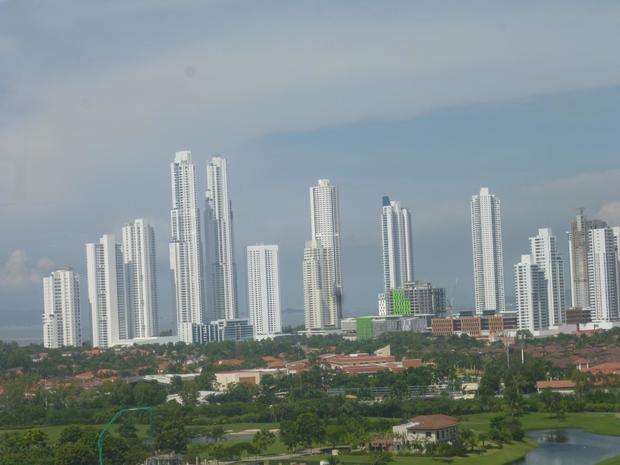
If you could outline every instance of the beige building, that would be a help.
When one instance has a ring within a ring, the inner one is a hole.
[[[277,376],[285,370],[277,369],[250,369],[248,370],[242,370],[219,372],[215,373],[216,382],[214,387],[219,391],[227,391],[231,385],[241,384],[258,385],[260,384],[263,377],[267,375]]]

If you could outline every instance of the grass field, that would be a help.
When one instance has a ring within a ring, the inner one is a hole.
[[[611,435],[620,436],[620,417],[612,413],[568,413],[564,419],[551,418],[548,413],[532,413],[520,417],[524,429],[528,431],[546,429],[582,429],[595,434]],[[517,460],[525,455],[536,446],[534,442],[527,440],[523,442],[505,445],[502,449],[491,449],[479,455],[473,454],[467,457],[441,458],[395,456],[392,463],[396,465],[439,465],[443,464],[464,465],[505,465]],[[488,433],[490,420],[497,414],[471,414],[461,418],[463,427],[469,428],[478,433]],[[275,423],[233,423],[221,425],[227,433],[265,428],[276,429],[279,425]],[[340,459],[341,465],[361,465],[369,463],[371,457],[360,455],[341,455]],[[320,455],[314,455],[288,460],[280,460],[271,462],[285,464],[295,462],[303,462],[309,465],[318,465],[319,461],[327,457]],[[62,430],[69,425],[37,427],[48,435],[51,441],[56,441]],[[266,452],[265,456],[273,456],[287,453],[286,446],[278,439],[274,445]],[[599,465],[620,465],[620,455],[600,463]],[[140,437],[148,437],[147,425],[136,425]],[[200,429],[214,427],[210,426],[188,426],[189,431]],[[245,441],[236,439],[223,442],[228,445]],[[0,430],[0,432],[20,431],[16,429]],[[98,429],[103,425],[92,425]],[[200,445],[195,448],[200,449]]]
[[[616,456],[598,463],[597,465],[620,465],[620,455]]]
[[[396,465],[439,465],[443,464],[464,465],[507,465],[525,456],[528,452],[537,446],[533,441],[527,440],[526,441],[507,445],[500,449],[492,449],[480,455],[475,454],[465,457],[456,457],[446,458],[432,457],[394,456],[393,461],[389,463]],[[342,465],[362,465],[370,463],[371,459],[371,455],[342,455],[338,457]],[[311,465],[318,465],[320,460],[327,460],[328,457],[323,455],[316,455],[314,456],[300,457],[294,460],[288,461],[272,461],[272,464],[277,463],[285,464],[302,462]]]
[[[596,434],[620,436],[620,418],[612,413],[589,413],[572,413],[566,414],[566,419],[561,419],[551,418],[548,413],[531,413],[520,417],[524,429],[528,431],[547,429],[581,429]],[[467,427],[478,433],[487,433],[489,429],[489,423],[491,418],[497,414],[476,414],[463,417],[463,426]]]

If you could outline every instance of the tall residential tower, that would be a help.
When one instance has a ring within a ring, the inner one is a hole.
[[[391,294],[394,289],[401,289],[405,283],[414,281],[413,251],[412,240],[411,213],[409,209],[401,207],[400,203],[396,201],[391,201],[389,197],[385,196],[383,202],[381,220],[384,285],[384,293],[379,296],[379,308],[384,308],[387,315],[392,313],[392,303]]]
[[[86,244],[87,262],[88,297],[91,310],[91,315],[93,346],[103,348],[111,347],[130,337],[129,321],[126,302],[124,268],[121,245],[116,243],[114,235],[105,235],[100,238],[99,242]]]
[[[281,322],[281,307],[278,250],[278,245],[256,245],[247,247],[248,299],[250,320],[254,330],[254,336],[258,339],[274,336],[282,331]]]
[[[212,311],[211,319],[222,319],[231,320],[238,318],[236,267],[234,259],[233,234],[233,216],[231,202],[229,197],[228,164],[224,158],[214,156],[207,164],[207,181],[205,223],[205,234],[206,242],[208,275],[210,282],[209,292],[211,301]]]
[[[44,301],[43,330],[44,348],[59,348],[67,346],[81,347],[81,326],[79,280],[78,276],[72,269],[64,269],[52,272],[50,276],[43,278]]]
[[[620,302],[619,298],[620,290],[618,260],[617,239],[612,228],[607,227],[589,230],[589,239],[588,269],[589,295],[589,307],[592,313],[592,321],[616,321],[620,319]]]
[[[314,244],[310,249],[314,250],[318,248],[325,249],[325,265],[329,268],[321,273],[323,278],[328,278],[332,281],[330,286],[333,296],[329,298],[330,306],[336,306],[329,311],[334,315],[330,319],[330,324],[337,327],[342,316],[342,297],[343,293],[342,286],[341,255],[340,226],[339,205],[337,189],[326,179],[320,179],[317,185],[310,188],[310,207],[312,240]]]
[[[608,226],[604,221],[595,219],[587,219],[582,208],[575,219],[571,224],[571,228],[568,234],[569,240],[570,273],[571,281],[571,293],[572,307],[585,309],[590,307],[590,285],[589,283],[588,260],[590,249],[590,230],[604,228]]]
[[[159,333],[158,326],[158,307],[156,273],[155,236],[153,227],[140,218],[123,226],[122,233],[123,256],[125,267],[125,273],[127,293],[127,305],[130,322],[131,337],[136,338],[156,337]]]
[[[192,324],[201,324],[206,322],[203,274],[202,249],[200,222],[200,213],[197,203],[195,184],[195,171],[190,151],[181,151],[175,153],[175,158],[171,165],[172,206],[171,215],[170,265],[173,276],[178,335],[181,341],[189,342],[193,341],[192,332]]]
[[[530,238],[531,255],[534,261],[544,273],[547,286],[548,321],[550,326],[556,326],[565,323],[565,312],[566,308],[565,297],[564,266],[563,260],[557,251],[556,238],[553,234],[551,229],[548,228],[538,229],[538,235]]]
[[[518,321],[519,329],[533,332],[549,327],[549,322],[548,317],[547,284],[544,271],[534,261],[532,255],[523,255],[520,262],[514,266],[515,278],[515,296],[518,315]]]
[[[488,188],[481,188],[479,195],[472,196],[471,205],[471,218],[474,274],[476,313],[481,314],[485,311],[505,312],[505,304],[503,258],[502,233],[500,202],[496,196],[490,193]]]
[[[328,249],[321,246],[317,240],[307,241],[304,249],[303,268],[304,308],[305,328],[309,331],[337,327],[339,323],[337,296],[334,286],[335,282]]]

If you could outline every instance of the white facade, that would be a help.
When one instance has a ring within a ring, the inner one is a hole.
[[[307,241],[304,251],[303,267],[304,306],[305,330],[318,330],[330,327],[337,327],[339,323],[338,307],[334,290],[334,279],[332,275],[333,268],[330,264],[330,252],[315,240]]]
[[[125,290],[124,267],[121,246],[115,242],[115,235],[103,235],[99,242],[86,244],[87,264],[88,296],[91,312],[93,347],[107,348],[119,344],[121,340],[129,338],[129,319],[127,313]]]
[[[589,265],[590,243],[590,230],[595,229],[606,228],[607,224],[604,221],[595,219],[587,219],[582,209],[571,224],[571,229],[568,234],[569,242],[569,249],[571,288],[571,295],[572,307],[585,309],[590,307],[590,276]]]
[[[246,253],[247,259],[248,297],[250,321],[253,326],[255,338],[272,337],[282,331],[281,322],[281,307],[279,273],[278,245],[256,245],[247,247]]]
[[[544,271],[535,262],[532,256],[528,255],[523,255],[520,262],[514,266],[515,278],[515,296],[518,315],[518,325],[520,330],[528,330],[532,332],[547,328],[549,325],[549,319],[547,293],[547,284]]]
[[[183,328],[191,327],[191,323],[200,324],[205,323],[205,302],[203,277],[202,244],[200,226],[200,213],[197,203],[195,184],[195,171],[190,151],[182,151],[175,154],[175,159],[171,166],[172,207],[171,214],[170,265],[173,276],[178,335],[180,340],[186,342],[191,342],[191,334],[186,334]]]
[[[321,273],[322,277],[332,279],[331,287],[333,295],[330,299],[330,306],[335,305],[335,320],[331,316],[329,320],[336,326],[342,317],[342,281],[339,203],[337,189],[326,179],[319,179],[317,186],[310,187],[310,204],[312,240],[316,242],[318,248],[324,249],[327,256],[326,262],[329,269]]]
[[[488,188],[481,188],[479,195],[472,196],[471,209],[472,240],[474,272],[475,293],[476,313],[480,314],[486,310],[493,310],[499,312],[505,312],[505,306],[502,233],[500,203],[496,196],[490,193]]]
[[[593,321],[615,321],[620,318],[619,305],[619,290],[620,286],[619,278],[617,242],[613,228],[600,228],[589,230],[589,248],[588,263],[590,307]]]
[[[77,274],[72,269],[65,269],[52,272],[50,276],[43,278],[44,303],[43,326],[44,348],[59,348],[67,346],[81,347],[81,325],[79,279]]]
[[[384,197],[381,217],[382,239],[382,247],[384,282],[384,288],[386,295],[393,289],[402,288],[404,283],[414,281],[413,251],[412,238],[411,213],[409,209],[401,207],[400,203],[396,201],[390,201],[389,197]],[[385,304],[385,295],[379,297],[379,307]]]
[[[158,307],[156,273],[155,237],[153,227],[141,219],[137,219],[125,225],[122,230],[123,260],[124,258],[127,295],[127,310],[130,320],[130,338],[146,338],[157,337],[159,333],[158,326]]]
[[[547,284],[548,311],[549,315],[548,320],[550,326],[557,326],[565,322],[565,312],[566,308],[565,297],[564,267],[563,260],[557,250],[556,239],[550,228],[538,229],[538,235],[530,238],[531,255],[534,261],[544,273]]]
[[[212,310],[211,319],[236,319],[238,315],[236,268],[234,258],[233,235],[233,216],[231,204],[229,197],[228,172],[228,165],[226,159],[219,157],[212,157],[207,166],[207,184],[205,222],[205,230],[208,274],[210,281],[210,295]]]

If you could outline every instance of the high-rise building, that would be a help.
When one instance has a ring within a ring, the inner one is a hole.
[[[87,264],[88,297],[91,310],[91,315],[93,346],[103,348],[115,346],[130,335],[126,301],[124,268],[121,245],[116,243],[114,235],[103,235],[97,243],[86,244]]]
[[[520,262],[514,266],[515,278],[515,295],[518,317],[518,327],[522,330],[528,330],[532,332],[548,328],[549,324],[548,316],[547,285],[544,272],[530,255],[523,255]]]
[[[77,273],[70,269],[63,269],[52,272],[50,276],[43,278],[44,303],[43,328],[44,348],[59,348],[67,346],[81,347],[81,325],[79,279]]]
[[[411,213],[409,209],[402,207],[398,201],[391,201],[386,195],[383,199],[382,218],[381,216],[383,255],[384,285],[385,289],[401,288],[404,282],[412,282],[414,278],[413,253],[411,225]]]
[[[396,201],[391,201],[389,197],[384,196],[381,219],[382,237],[382,247],[384,282],[384,294],[380,295],[379,307],[386,306],[388,315],[392,313],[391,308],[387,308],[390,302],[389,297],[385,305],[381,301],[390,295],[391,290],[401,288],[405,282],[412,282],[414,277],[413,254],[411,220],[411,213],[409,209],[401,207],[400,203]]]
[[[324,249],[327,256],[325,263],[330,269],[321,273],[323,277],[329,277],[333,282],[331,286],[334,295],[329,299],[335,306],[335,313],[334,318],[330,318],[331,323],[337,327],[342,316],[342,281],[339,203],[337,189],[326,179],[320,179],[317,185],[310,187],[310,207],[312,240],[316,242],[316,246],[311,250]]]
[[[157,337],[159,333],[158,326],[158,306],[156,272],[155,240],[153,227],[142,219],[137,219],[123,226],[122,233],[123,259],[124,259],[127,296],[127,313],[130,319],[129,326],[131,338]]]
[[[306,241],[304,252],[303,266],[304,307],[305,325],[306,330],[318,330],[330,327],[337,327],[339,323],[338,307],[336,302],[337,298],[334,288],[335,279],[332,275],[333,269],[330,262],[330,254],[329,249],[325,248],[316,240]]]
[[[588,260],[590,243],[589,236],[589,231],[593,229],[598,229],[608,227],[604,221],[595,219],[587,219],[582,208],[575,219],[571,224],[571,228],[568,234],[569,240],[570,275],[571,279],[571,297],[572,307],[577,308],[589,308],[590,304],[590,299],[589,292],[590,286],[589,281]]]
[[[210,279],[210,295],[212,310],[211,319],[236,319],[238,315],[236,269],[234,258],[233,235],[233,214],[229,195],[228,172],[228,165],[226,159],[219,157],[212,157],[207,166],[207,189],[206,196],[205,229],[208,275]]]
[[[485,311],[505,312],[505,305],[503,255],[500,201],[495,195],[490,193],[488,188],[481,188],[479,195],[472,195],[471,208],[472,239],[475,292],[476,313],[481,314]]]
[[[171,165],[172,206],[171,215],[170,264],[173,276],[178,336],[181,341],[188,342],[192,341],[191,324],[203,324],[206,319],[203,275],[202,248],[200,221],[200,213],[197,202],[195,183],[195,171],[190,151],[181,151],[175,153],[175,158]]]
[[[589,307],[591,311],[593,321],[615,321],[620,319],[619,296],[620,287],[619,278],[617,241],[613,228],[604,228],[590,229],[589,234],[588,272],[589,276]]]
[[[446,297],[444,288],[433,287],[430,282],[422,282],[416,281],[414,282],[407,282],[403,284],[403,292],[405,296],[411,303],[412,314],[418,316],[443,316],[446,311]]]
[[[247,257],[248,299],[250,320],[254,330],[254,337],[259,338],[272,337],[281,332],[281,307],[279,273],[278,245],[256,245],[247,247],[246,253]]]
[[[531,255],[534,261],[544,273],[547,284],[547,302],[548,300],[549,325],[556,326],[565,323],[565,312],[566,308],[565,297],[564,266],[562,257],[558,253],[556,242],[556,238],[553,234],[551,228],[543,228],[538,230],[538,235],[530,238]]]

